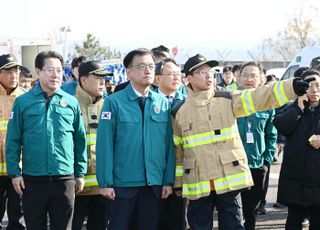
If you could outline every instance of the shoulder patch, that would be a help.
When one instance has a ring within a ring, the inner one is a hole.
[[[9,118],[10,120],[13,119],[14,115],[14,112],[11,112]]]
[[[172,108],[171,113],[171,114],[173,117],[174,119],[176,116],[176,114],[180,108],[185,102],[185,99],[184,99],[177,104],[177,105]]]
[[[102,112],[101,115],[101,119],[110,120],[111,120],[111,112]]]
[[[214,97],[221,97],[232,100],[232,96],[230,92],[224,91],[216,91]]]

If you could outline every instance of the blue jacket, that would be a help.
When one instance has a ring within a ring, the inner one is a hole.
[[[249,116],[240,118],[237,119],[238,128],[245,151],[248,158],[248,163],[250,168],[260,168],[264,164],[272,164],[276,148],[277,131],[272,122],[274,117],[275,113],[274,109],[260,112],[257,112]],[[253,136],[254,143],[247,143],[247,134],[249,131],[248,123],[252,124],[250,130]]]
[[[97,179],[100,187],[103,188],[110,186],[119,187],[127,187],[159,185],[170,185],[174,183],[175,169],[175,159],[172,135],[172,129],[170,113],[170,106],[168,100],[157,93],[150,90],[146,102],[144,112],[144,118],[138,103],[138,98],[130,83],[125,89],[110,96],[104,102],[99,123],[97,135]]]
[[[70,175],[74,173],[76,177],[81,177],[86,173],[87,169],[86,136],[85,130],[78,102],[76,98],[66,93],[60,89],[51,96],[50,100],[47,101],[39,83],[34,88],[16,99],[12,110],[11,117],[9,121],[6,142],[6,149],[7,169],[8,175],[17,176],[21,175],[21,170],[19,166],[21,150],[22,147],[22,173],[31,176],[59,176]]]

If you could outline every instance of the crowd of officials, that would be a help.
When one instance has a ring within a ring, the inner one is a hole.
[[[302,220],[307,217],[310,221],[310,229],[320,229],[320,101],[320,58],[313,61],[310,68],[300,69],[297,77],[279,82],[273,75],[267,76],[260,63],[250,62],[223,68],[223,80],[218,86],[215,81],[213,68],[220,64],[214,60],[208,60],[200,54],[190,57],[182,67],[171,58],[166,47],[160,46],[150,50],[142,48],[131,51],[122,59],[129,81],[115,87],[107,80],[113,73],[108,71],[99,63],[81,55],[71,62],[73,81],[63,84],[63,60],[60,54],[53,51],[44,51],[38,54],[35,60],[36,82],[28,69],[18,64],[14,56],[5,54],[0,57],[0,223],[6,210],[8,217],[8,230],[16,229],[43,230],[48,228],[59,230],[67,229],[80,230],[85,224],[88,230],[108,229],[115,230],[139,229],[153,230],[211,230],[213,226],[213,212],[217,209],[219,229],[228,230],[255,229],[257,210],[264,201],[268,182],[268,174],[276,152],[278,135],[282,134],[286,138],[278,192],[278,203],[288,206],[287,230],[302,229]],[[283,107],[276,113],[277,107]]]

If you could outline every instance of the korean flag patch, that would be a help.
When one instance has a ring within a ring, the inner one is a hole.
[[[10,121],[12,118],[13,120],[14,112],[11,112],[9,117]]]
[[[101,117],[101,119],[111,120],[111,112],[102,112]]]

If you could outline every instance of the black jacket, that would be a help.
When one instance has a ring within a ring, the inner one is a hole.
[[[286,204],[293,204],[305,206],[320,205],[320,151],[313,148],[309,143],[308,139],[314,134],[320,135],[320,106],[318,106],[312,110],[308,107],[306,107],[303,113],[299,107],[296,100],[294,103],[288,106],[277,115],[274,117],[274,125],[286,138],[286,143],[284,151],[283,161],[280,174],[278,189],[278,195],[277,199],[279,203]]]

